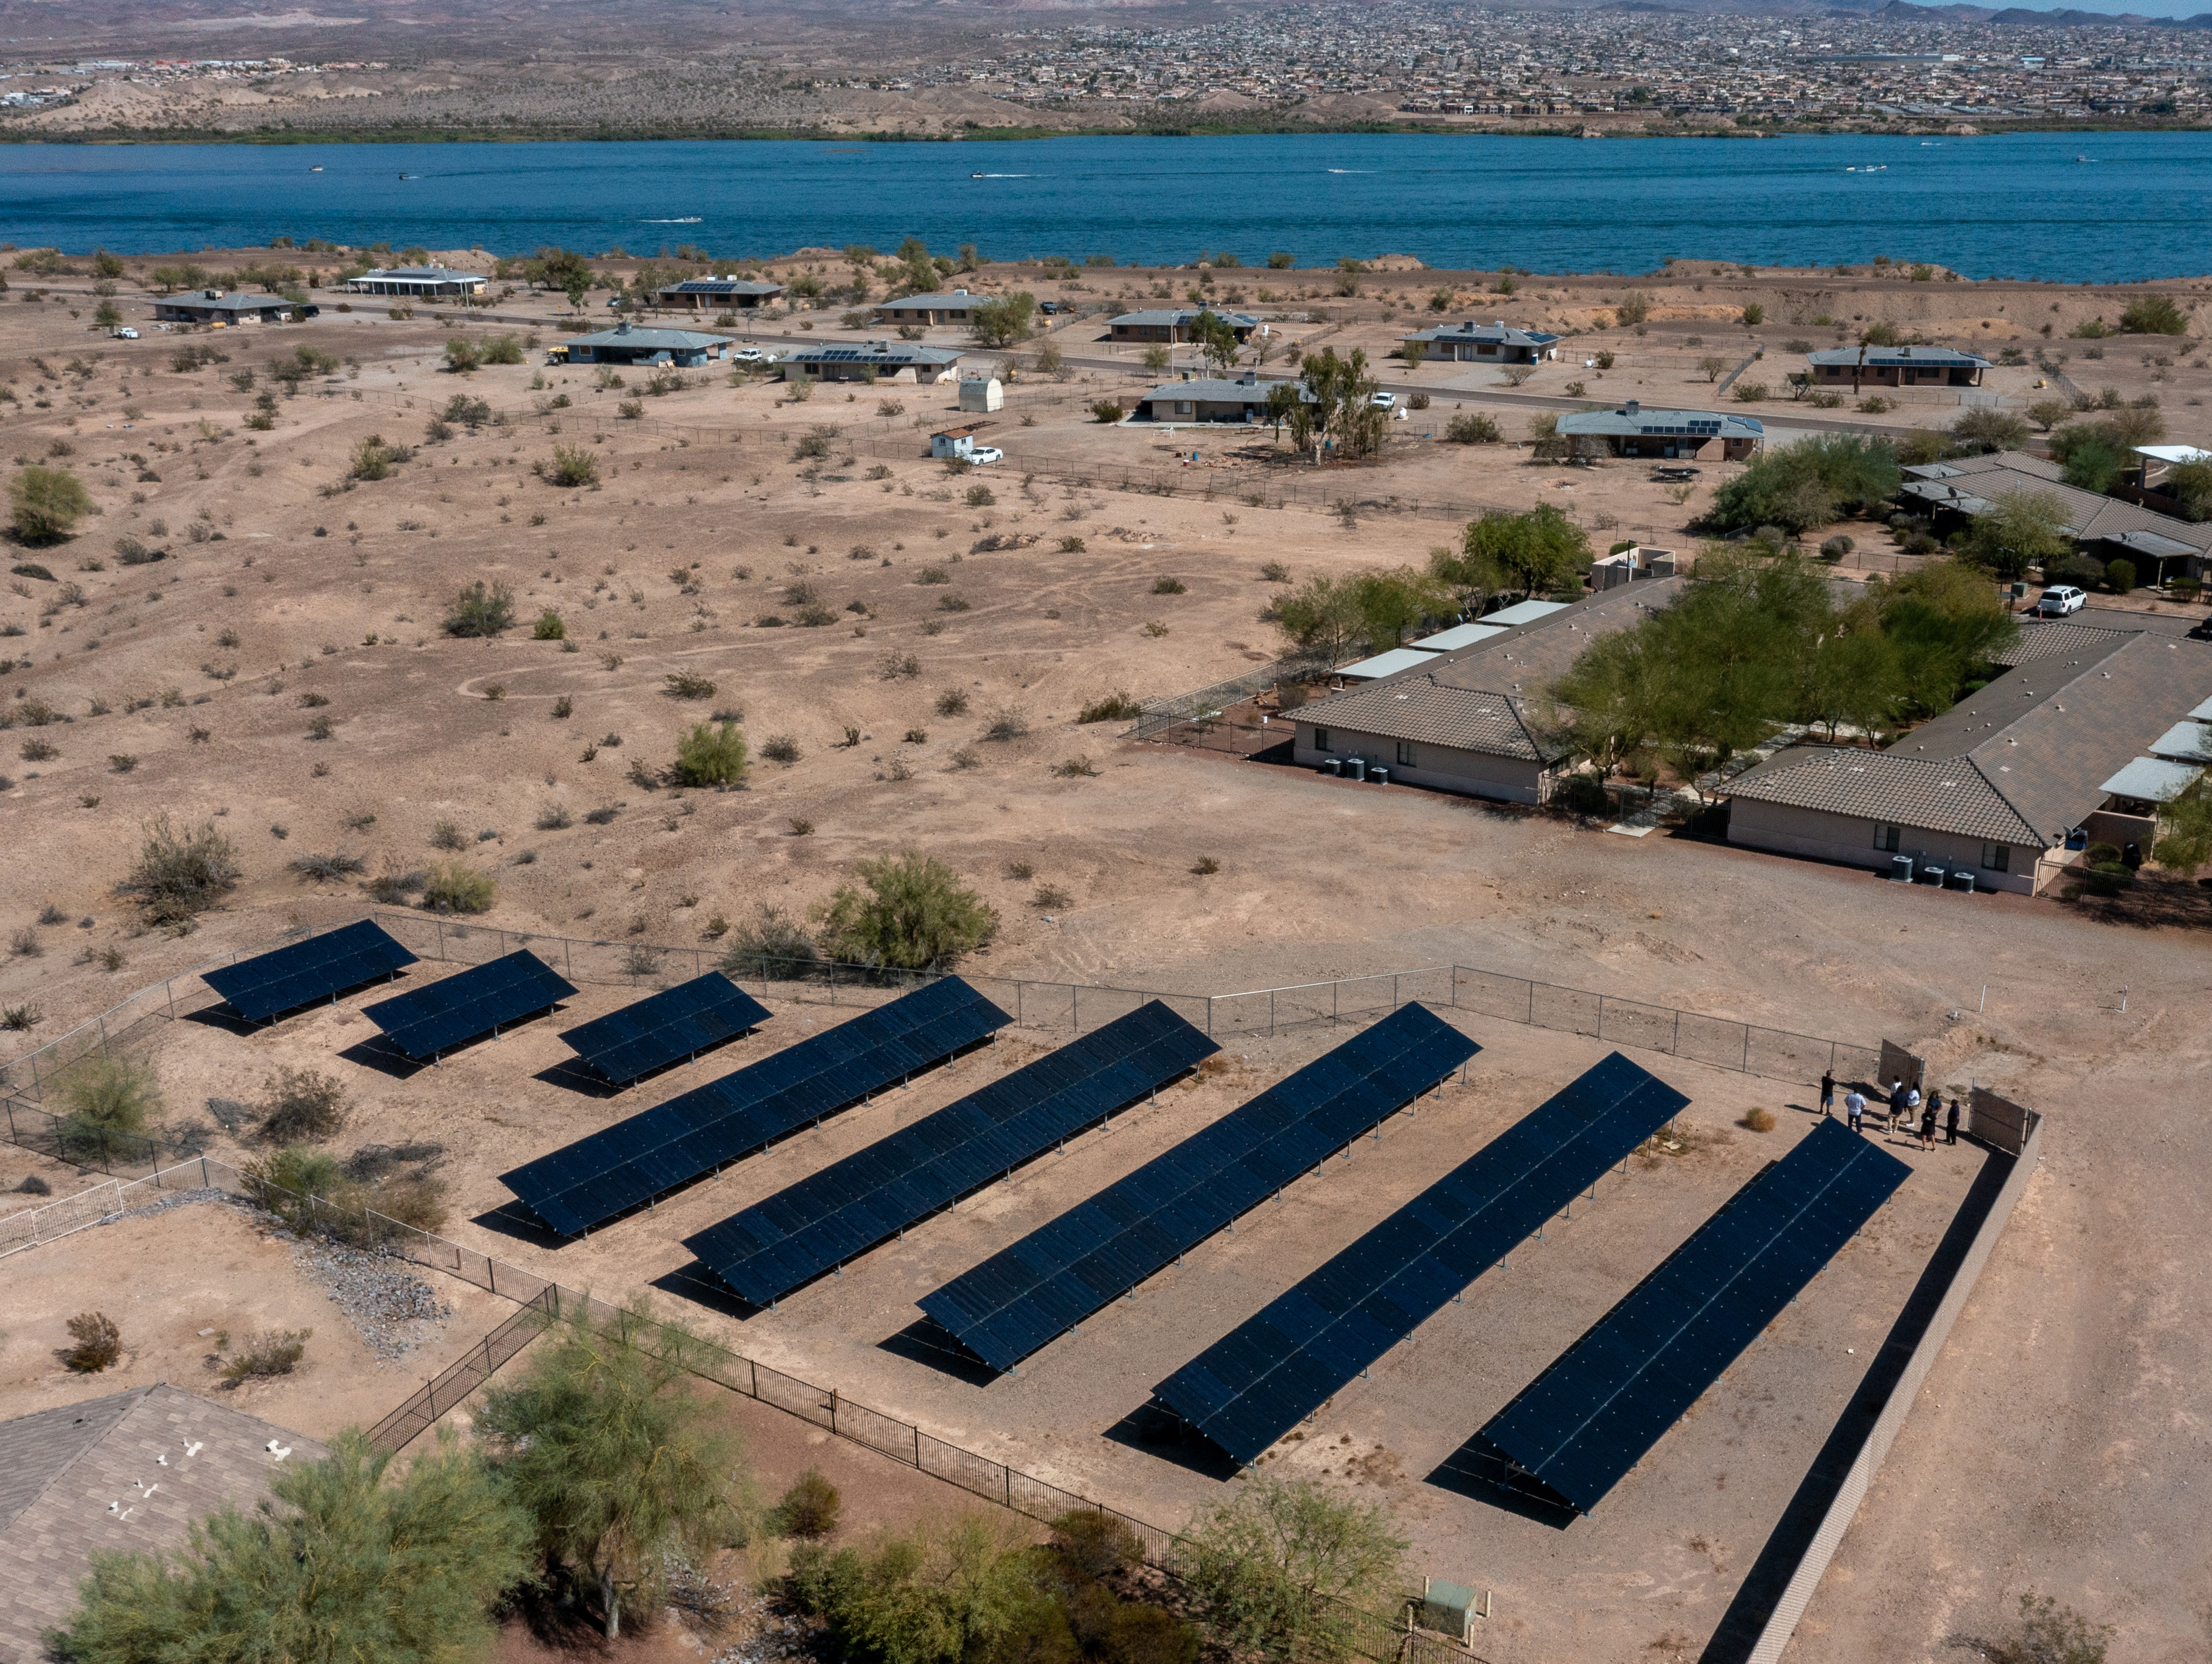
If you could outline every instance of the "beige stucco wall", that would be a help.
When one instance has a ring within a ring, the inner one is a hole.
[[[1543,802],[1549,793],[1546,768],[1536,762],[1424,744],[1413,745],[1414,765],[1403,767],[1397,762],[1397,740],[1301,720],[1297,722],[1293,758],[1299,764],[1317,768],[1330,756],[1346,762],[1354,756],[1389,768],[1393,783],[1400,782],[1491,799],[1534,805]],[[1316,725],[1330,728],[1331,748],[1324,752],[1314,744]]]
[[[1730,800],[1729,841],[1747,847],[1889,871],[1894,853],[1874,847],[1875,822],[1812,810],[1738,799]],[[2008,871],[2000,872],[1980,868],[1981,840],[1902,827],[1898,853],[1912,854],[1972,870],[1978,888],[2000,889],[2022,894],[2032,893],[2038,849],[2013,847]]]

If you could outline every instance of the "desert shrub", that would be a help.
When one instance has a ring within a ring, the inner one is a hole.
[[[1199,1511],[1176,1549],[1177,1564],[1197,1611],[1207,1622],[1218,1643],[1237,1652],[1258,1651],[1272,1661],[1352,1655],[1363,1615],[1398,1600],[1407,1543],[1397,1535],[1386,1506],[1360,1503],[1317,1483],[1248,1474],[1227,1499]]]
[[[920,676],[921,666],[919,657],[909,653],[902,654],[893,649],[883,655],[877,665],[879,678],[885,680],[910,679]]]
[[[1051,765],[1050,771],[1056,778],[1096,778],[1099,772],[1093,762],[1085,756],[1078,756]]]
[[[586,446],[556,444],[553,446],[552,461],[541,468],[542,476],[556,486],[568,489],[598,484],[598,465],[596,456]]]
[[[688,786],[732,786],[743,781],[748,765],[748,746],[743,734],[733,723],[725,721],[720,725],[697,724],[678,737],[674,769],[678,782]]]
[[[1179,579],[1164,575],[1156,578],[1152,586],[1151,593],[1157,595],[1174,595],[1187,593],[1187,587]]]
[[[939,694],[934,702],[934,708],[939,716],[953,717],[965,714],[969,706],[969,695],[964,689],[949,688]]]
[[[665,691],[671,697],[684,700],[704,699],[713,696],[716,689],[716,683],[693,671],[686,671],[669,673],[664,677]]]
[[[23,1032],[36,1027],[43,1018],[43,1010],[35,1005],[25,1003],[0,1007],[0,1030]]]
[[[1119,403],[1110,400],[1103,400],[1092,404],[1089,408],[1093,420],[1099,424],[1114,424],[1123,420],[1127,413]]]
[[[1190,871],[1195,876],[1212,876],[1221,871],[1221,864],[1218,859],[1209,856],[1201,858],[1191,867]]]
[[[303,1357],[307,1342],[312,1338],[313,1329],[291,1330],[272,1329],[255,1334],[223,1362],[219,1373],[226,1382],[234,1386],[251,1379],[260,1379],[290,1374]]]
[[[1750,403],[1765,401],[1769,396],[1769,389],[1765,383],[1755,381],[1741,381],[1735,384],[1732,391],[1733,396],[1738,402]]]
[[[1777,1124],[1775,1116],[1771,1111],[1763,1108],[1755,1107],[1747,1110],[1739,1123],[1750,1131],[1762,1133],[1772,1131]]]
[[[727,934],[727,945],[719,967],[729,975],[764,975],[774,981],[799,978],[822,958],[817,944],[800,923],[774,906],[762,902],[751,920],[733,926]]]
[[[428,840],[432,847],[458,853],[467,848],[467,841],[458,823],[442,818],[434,822]]]
[[[583,818],[586,824],[595,826],[610,824],[617,817],[619,811],[611,806],[603,806],[586,812]]]
[[[965,494],[965,503],[971,507],[982,507],[994,506],[997,501],[991,489],[986,485],[977,484],[969,488]]]
[[[1137,1565],[1143,1558],[1143,1544],[1130,1526],[1118,1516],[1088,1509],[1079,1509],[1064,1513],[1050,1522],[1049,1550],[1072,1576],[1085,1582],[1097,1582]]]
[[[946,567],[933,564],[927,564],[920,568],[913,580],[915,584],[926,586],[944,585],[951,582],[951,575]]]
[[[809,1541],[817,1540],[835,1533],[842,1503],[837,1488],[816,1468],[810,1467],[787,1490],[777,1503],[769,1521],[778,1535]]]
[[[1855,541],[1848,536],[1839,534],[1825,539],[1820,546],[1820,552],[1826,558],[1838,559],[1851,553],[1855,547]]]
[[[103,1313],[95,1311],[78,1315],[67,1320],[65,1326],[73,1343],[64,1353],[64,1362],[70,1369],[81,1373],[97,1373],[112,1366],[119,1360],[122,1350],[119,1327]]]
[[[1030,730],[1025,713],[1019,707],[1001,707],[992,717],[981,737],[991,741],[1007,742],[1026,737]]]
[[[563,805],[550,805],[540,811],[534,823],[536,829],[544,831],[564,829],[574,824],[568,811]]]
[[[794,738],[787,733],[769,737],[763,744],[762,754],[769,760],[788,765],[800,760],[801,751]]]
[[[2160,293],[2139,297],[2130,301],[2121,314],[2118,329],[2123,334],[2182,336],[2188,332],[2187,317],[2170,296]]]
[[[1453,416],[1447,424],[1445,436],[1448,442],[1467,445],[1498,443],[1501,437],[1499,427],[1493,417],[1480,412],[1468,412]]]
[[[840,886],[823,910],[821,941],[836,958],[916,970],[935,969],[986,944],[996,932],[998,915],[944,863],[910,850],[898,857],[860,861],[857,869],[860,884]]]
[[[149,824],[137,861],[119,888],[137,896],[149,921],[160,924],[179,923],[208,908],[234,887],[241,871],[232,842],[209,822],[179,831],[162,815]]]
[[[401,1238],[406,1227],[434,1233],[444,1225],[447,1214],[446,1186],[421,1169],[369,1181],[352,1175],[332,1155],[295,1146],[247,1165],[241,1173],[248,1195],[298,1234],[319,1236],[368,1248]]]
[[[460,591],[451,604],[442,626],[447,634],[458,637],[495,638],[513,622],[514,601],[511,589],[502,582],[486,583],[479,579]]]
[[[2107,562],[2104,569],[2104,580],[2112,593],[2123,595],[2130,592],[2136,586],[2136,575],[2133,563],[2124,559],[2115,559]]]
[[[1124,691],[1116,690],[1084,706],[1079,712],[1078,722],[1085,725],[1111,720],[1133,720],[1141,714],[1141,707]]]
[[[433,865],[422,890],[422,906],[441,913],[477,914],[489,910],[496,897],[496,882],[491,875],[459,859]]]
[[[566,639],[565,624],[558,612],[549,607],[543,610],[532,627],[533,640],[543,641],[562,641]]]
[[[58,1132],[64,1151],[72,1158],[105,1164],[120,1158],[137,1158],[150,1153],[145,1133],[162,1106],[158,1084],[150,1066],[140,1060],[94,1053],[69,1066],[57,1081],[62,1119]]]
[[[33,465],[21,468],[9,479],[8,488],[12,510],[12,524],[16,537],[26,544],[52,544],[70,537],[80,518],[90,512],[94,505],[82,483],[67,470]]]
[[[263,1139],[281,1145],[331,1138],[343,1127],[348,1106],[343,1086],[336,1077],[311,1069],[297,1069],[281,1066],[264,1080],[262,1100],[256,1110],[259,1117],[258,1134]]]
[[[358,442],[353,448],[349,463],[348,478],[372,483],[387,478],[398,465],[410,455],[405,447],[392,446],[380,435],[373,434]]]

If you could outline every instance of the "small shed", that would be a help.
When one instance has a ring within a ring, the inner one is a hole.
[[[963,412],[984,413],[998,412],[1004,408],[1003,385],[995,376],[963,377],[959,384],[958,407]]]
[[[930,443],[930,456],[936,459],[970,458],[975,447],[975,436],[993,425],[986,422],[975,422],[939,431],[932,434]]]
[[[1674,576],[1676,571],[1676,555],[1673,550],[1634,544],[1593,562],[1589,575],[1593,590],[1602,591],[1636,580]]]

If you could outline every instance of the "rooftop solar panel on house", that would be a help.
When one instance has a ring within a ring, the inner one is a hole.
[[[1021,1240],[921,1298],[921,1308],[988,1364],[1006,1370],[1229,1224],[1440,1082],[1480,1048],[1421,1005],[1409,1004]]]
[[[247,1022],[257,1022],[391,975],[417,959],[374,921],[364,920],[207,973],[202,977]]]
[[[1686,1097],[1616,1052],[1154,1388],[1156,1397],[1241,1463],[1251,1463],[1375,1360],[1402,1339],[1686,1105]]]
[[[1219,1048],[1205,1035],[1156,999],[690,1238],[684,1244],[742,1299],[764,1306],[1166,1084]]]
[[[535,1012],[547,1010],[578,991],[528,950],[519,950],[396,998],[368,1006],[364,1012],[397,1048],[411,1058],[434,1058],[446,1050]]]
[[[585,1232],[986,1039],[1012,1018],[957,976],[941,980],[859,1015],[759,1061],[641,1113],[501,1175],[501,1181],[540,1218],[565,1236]]]
[[[1512,1464],[1512,1482],[1586,1514],[1629,1472],[1904,1181],[1910,1167],[1836,1120],[1824,1120],[1787,1156],[1754,1178],[1486,1425],[1481,1436]]]
[[[625,1084],[653,1071],[752,1029],[769,1018],[769,1011],[719,972],[708,972],[563,1033],[561,1037],[597,1072],[617,1084]]]

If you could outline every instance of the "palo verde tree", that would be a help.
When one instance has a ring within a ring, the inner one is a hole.
[[[50,1655],[68,1664],[143,1664],[153,1659],[254,1664],[355,1659],[409,1660],[414,1664],[466,1664],[488,1654],[495,1635],[488,1609],[526,1574],[532,1525],[477,1457],[465,1452],[451,1427],[441,1427],[434,1450],[417,1454],[401,1476],[391,1475],[392,1454],[375,1450],[357,1430],[341,1433],[326,1459],[275,1468],[270,1485],[277,1506],[247,1515],[232,1506],[193,1525],[187,1545],[178,1555],[98,1554],[81,1589],[81,1607],[69,1625],[45,1637]]]
[[[897,857],[860,861],[855,868],[860,884],[841,885],[820,910],[820,944],[835,958],[912,970],[935,969],[990,941],[998,926],[998,915],[942,861],[909,850]]]
[[[1363,1613],[1391,1618],[1401,1597],[1407,1542],[1382,1505],[1364,1505],[1318,1484],[1248,1473],[1228,1499],[1197,1513],[1177,1546],[1178,1570],[1214,1637],[1234,1653],[1256,1652],[1279,1663],[1345,1658],[1353,1654]]]
[[[1555,506],[1545,502],[1524,513],[1492,510],[1465,527],[1459,554],[1432,556],[1431,571],[1442,580],[1461,589],[1504,588],[1528,596],[1578,586],[1594,558],[1585,534]]]
[[[1216,375],[1225,376],[1237,362],[1243,343],[1237,337],[1234,325],[1209,307],[1201,311],[1189,324],[1191,339]]]
[[[82,483],[70,471],[33,464],[20,470],[8,481],[14,531],[21,542],[33,545],[58,543],[71,535],[78,519],[92,510],[93,502]]]
[[[2074,542],[2068,527],[2068,512],[2063,500],[2050,492],[2016,491],[1996,496],[1990,509],[1976,516],[1963,550],[1967,557],[1996,576],[2008,580],[2021,578],[2031,566],[2042,566],[2062,560],[2073,552]]]
[[[1896,493],[1902,479],[1897,452],[1888,441],[1844,434],[1825,434],[1766,452],[1719,489],[1698,530],[1721,534],[1773,525],[1796,537],[1883,501]]]
[[[979,301],[969,308],[970,330],[979,343],[987,346],[1003,347],[1027,338],[1032,331],[1036,307],[1035,296],[1024,292],[1018,292],[989,300]]]
[[[641,1293],[622,1313],[597,1322],[581,1302],[545,1339],[523,1381],[492,1390],[477,1419],[477,1432],[491,1442],[493,1467],[509,1495],[534,1523],[537,1546],[555,1570],[574,1563],[597,1589],[606,1637],[618,1637],[624,1591],[649,1602],[665,1573],[667,1550],[702,1552],[745,1538],[754,1506],[750,1478],[735,1437],[709,1423],[707,1407],[688,1386],[692,1364],[703,1362],[701,1342],[680,1324],[657,1322]]]

